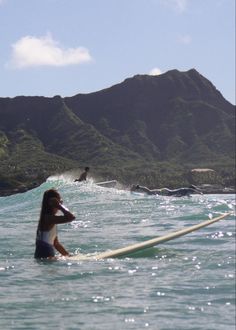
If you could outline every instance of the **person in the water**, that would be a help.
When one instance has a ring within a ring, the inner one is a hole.
[[[62,205],[63,202],[59,193],[54,189],[50,189],[45,191],[43,197],[41,211],[39,220],[38,225],[36,237],[36,245],[34,257],[37,258],[46,258],[51,259],[55,258],[55,249],[63,256],[69,256],[69,252],[62,246],[58,239],[57,232],[57,224],[61,224],[66,223],[73,221],[75,217],[66,207]],[[63,215],[56,215],[60,210]]]
[[[86,181],[88,173],[90,169],[89,167],[85,167],[84,170],[84,172],[80,175],[79,179],[75,179],[74,182],[80,181],[78,182],[85,181]]]
[[[192,194],[202,194],[202,193],[196,186],[192,185],[190,187],[186,187],[175,189],[164,188],[156,189],[150,189],[146,187],[138,185],[134,185],[131,187],[131,191],[135,192],[146,193],[149,195],[153,195],[170,196],[180,197],[185,196],[189,196]]]

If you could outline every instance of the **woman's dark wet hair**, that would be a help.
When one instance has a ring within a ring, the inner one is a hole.
[[[51,198],[56,198],[60,199],[60,195],[57,190],[53,188],[54,189],[50,189],[44,192],[42,203],[40,219],[43,215],[48,214],[52,214],[53,208],[50,204],[49,202]]]

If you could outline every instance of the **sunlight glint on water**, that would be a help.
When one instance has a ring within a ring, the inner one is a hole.
[[[151,329],[173,329],[177,330],[190,329],[214,329],[231,330],[235,329],[235,224],[233,215],[210,226],[180,238],[147,250],[132,257],[109,260],[70,262],[66,261],[48,262],[37,262],[33,258],[35,233],[39,214],[42,195],[45,190],[53,186],[57,188],[63,197],[64,202],[77,216],[73,223],[59,226],[59,236],[61,241],[71,252],[92,253],[127,246],[189,226],[230,211],[235,212],[235,195],[209,195],[178,198],[139,195],[124,190],[108,189],[97,186],[91,182],[87,184],[76,184],[62,177],[52,179],[36,189],[22,194],[0,198],[1,239],[0,244],[0,278],[1,282],[0,301],[0,329],[7,329]]]

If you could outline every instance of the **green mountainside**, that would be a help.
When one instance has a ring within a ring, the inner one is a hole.
[[[235,157],[235,106],[226,101],[218,90],[205,78],[193,69],[186,72],[173,70],[159,76],[137,75],[109,88],[94,93],[77,95],[64,98],[57,96],[52,98],[19,96],[14,98],[0,98],[0,188],[1,192],[27,189],[42,182],[50,175],[74,169],[77,171],[85,166],[91,166],[92,175],[105,179],[116,179],[125,184],[138,183],[154,187],[166,186],[173,187],[190,183],[189,170],[198,167],[208,167],[218,172],[217,180],[226,185],[233,185],[235,177]]]

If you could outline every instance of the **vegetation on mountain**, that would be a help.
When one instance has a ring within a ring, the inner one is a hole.
[[[93,175],[102,179],[116,179],[125,184],[139,183],[154,187],[187,185],[191,183],[190,169],[198,167],[213,168],[217,173],[216,181],[224,185],[234,185],[235,175],[235,106],[226,101],[212,83],[193,69],[186,72],[173,70],[159,76],[137,75],[109,88],[94,93],[77,95],[64,98],[57,96],[52,98],[19,96],[14,98],[0,98],[0,189],[1,193],[27,189],[44,181],[48,176],[68,170],[80,169],[87,165],[91,166]]]

